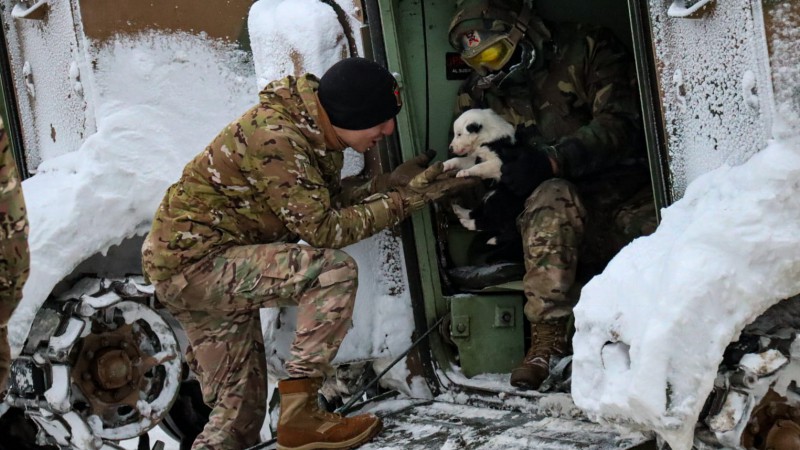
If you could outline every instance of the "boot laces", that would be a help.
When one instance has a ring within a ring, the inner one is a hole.
[[[314,405],[314,411],[317,416],[327,420],[336,422],[340,422],[344,421],[344,417],[340,414],[330,412],[322,408],[317,404]]]
[[[564,332],[560,323],[545,323],[536,324],[532,326],[532,344],[530,350],[526,356],[526,360],[533,360],[539,357],[548,360],[554,354],[560,354],[565,352]]]

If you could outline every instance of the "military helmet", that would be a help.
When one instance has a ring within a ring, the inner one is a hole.
[[[457,11],[451,22],[449,29],[449,41],[452,47],[461,53],[462,59],[479,73],[484,73],[486,69],[494,71],[500,70],[510,59],[518,43],[525,35],[532,17],[532,12],[529,0],[460,0],[457,4]]]

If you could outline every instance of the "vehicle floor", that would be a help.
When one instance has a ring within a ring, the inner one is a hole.
[[[484,450],[519,449],[563,450],[572,449],[629,449],[646,450],[641,445],[647,443],[649,436],[619,430],[570,416],[554,417],[515,410],[500,410],[483,406],[446,402],[438,400],[427,402],[411,402],[400,400],[383,403],[379,409],[371,411],[383,417],[384,429],[374,440],[359,448],[366,449],[480,449]]]
[[[369,411],[383,418],[383,430],[371,441],[357,448],[364,450],[513,450],[519,449],[558,450],[588,449],[595,450],[656,450],[656,445],[651,436],[592,423],[584,419],[569,417],[551,417],[515,410],[500,410],[484,406],[474,406],[437,400],[433,401],[409,400],[396,400],[382,401],[377,407],[367,408],[359,412]],[[274,443],[265,449],[276,449]]]

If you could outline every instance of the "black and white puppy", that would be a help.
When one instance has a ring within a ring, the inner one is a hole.
[[[516,226],[516,218],[522,212],[526,198],[513,193],[504,183],[500,183],[503,164],[512,163],[526,149],[516,145],[514,127],[491,109],[472,109],[466,111],[457,118],[453,125],[454,136],[450,146],[450,152],[458,156],[444,161],[444,170],[458,169],[456,177],[477,176],[487,181],[487,192],[483,197],[480,204],[472,210],[453,204],[454,212],[466,229],[484,231],[487,235],[487,245],[497,246],[499,259],[514,259],[521,258],[522,247],[521,238]]]
[[[461,114],[454,122],[453,127],[454,136],[449,147],[450,152],[457,156],[444,162],[444,171],[459,169],[457,177],[477,176],[483,179],[500,180],[502,162],[501,155],[506,148],[513,147],[515,143],[514,126],[490,109],[470,109]]]

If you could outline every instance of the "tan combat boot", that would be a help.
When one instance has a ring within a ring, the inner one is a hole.
[[[322,410],[318,405],[317,396],[322,379],[317,378],[304,378],[279,381],[278,388],[280,395],[280,411],[277,429],[277,449],[283,450],[340,449],[354,448],[368,441],[382,429],[382,423],[379,418],[371,414],[365,414],[352,417],[345,417]]]
[[[549,374],[550,363],[551,357],[562,357],[567,355],[569,350],[567,331],[568,319],[564,318],[551,321],[531,324],[531,346],[521,365],[512,370],[510,381],[512,386],[523,389],[538,389]]]

